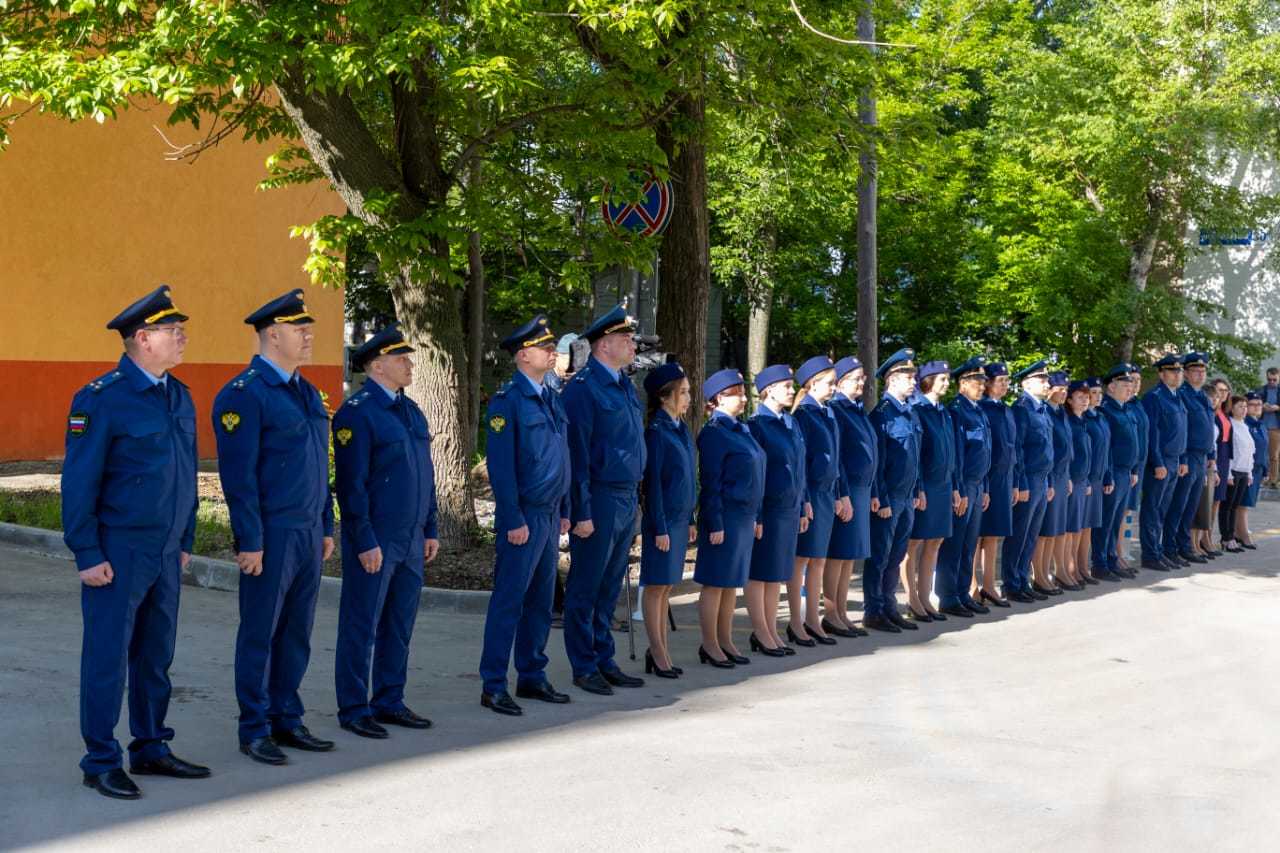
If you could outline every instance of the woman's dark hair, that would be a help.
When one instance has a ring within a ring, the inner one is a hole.
[[[941,374],[932,374],[919,380],[919,386],[922,394],[930,393],[937,379]]]
[[[1232,412],[1238,403],[1248,403],[1245,397],[1241,395],[1232,395],[1230,398],[1225,410],[1228,415]]]
[[[684,381],[684,377],[679,377],[665,384],[655,393],[648,396],[647,401],[646,423],[650,422],[667,399],[678,391],[680,384]]]

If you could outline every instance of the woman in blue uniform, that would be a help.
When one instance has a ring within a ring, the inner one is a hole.
[[[688,543],[695,541],[696,529],[691,523],[695,501],[695,465],[693,443],[688,428],[682,420],[690,405],[691,396],[688,379],[679,364],[671,362],[651,370],[644,380],[648,414],[645,438],[647,457],[642,487],[643,515],[640,583],[643,587],[642,610],[650,647],[645,655],[645,671],[663,678],[676,678],[682,671],[672,665],[667,642],[669,600],[672,589],[682,579]]]
[[[1066,507],[1064,561],[1056,577],[1059,586],[1072,591],[1083,590],[1083,580],[1079,562],[1080,542],[1085,526],[1086,507],[1091,496],[1090,475],[1092,466],[1091,443],[1085,418],[1089,405],[1089,389],[1084,379],[1070,382],[1065,408],[1067,425],[1070,432],[1072,453],[1068,474],[1072,484]]]
[[[704,381],[703,392],[710,414],[697,439],[700,465],[699,486],[698,550],[693,580],[703,586],[698,603],[702,642],[699,648],[699,661],[724,669],[750,662],[740,654],[732,638],[732,622],[738,589],[746,586],[754,542],[762,535],[760,517],[765,477],[765,453],[739,418],[746,409],[745,383],[739,371],[725,368]]]
[[[773,658],[796,652],[778,636],[776,620],[781,584],[790,578],[799,534],[807,529],[812,509],[808,502],[805,469],[805,444],[803,434],[789,411],[795,397],[794,377],[790,366],[783,364],[766,367],[755,379],[760,405],[748,424],[751,434],[764,451],[766,458],[765,494],[761,514],[762,536],[754,542],[746,594],[746,602],[753,629],[750,639],[750,648]]]
[[[932,604],[932,583],[940,546],[953,531],[953,519],[965,511],[957,477],[957,447],[951,414],[940,402],[950,385],[949,365],[943,361],[930,361],[920,367],[917,377],[920,393],[913,404],[922,429],[919,476],[926,498],[924,508],[916,511],[903,570],[903,582],[912,616],[919,622],[945,621],[946,617],[937,611]]]
[[[824,573],[831,533],[836,518],[847,522],[852,513],[841,467],[838,429],[834,413],[827,404],[835,390],[835,367],[827,356],[816,356],[805,361],[796,373],[796,380],[802,387],[802,393],[793,408],[793,413],[803,433],[806,446],[806,469],[808,493],[813,515],[806,531],[799,536],[793,570],[787,587],[790,616],[787,635],[790,642],[810,648],[816,644],[833,645],[836,641],[820,627]]]
[[[1069,383],[1066,372],[1054,371],[1049,375],[1050,391],[1047,400],[1052,430],[1053,450],[1053,466],[1050,471],[1049,485],[1055,497],[1047,504],[1036,549],[1033,558],[1033,587],[1044,594],[1059,594],[1058,586],[1053,579],[1057,576],[1070,577],[1066,566],[1066,538],[1068,506],[1073,489],[1070,473],[1072,454],[1071,430],[1064,407]]]
[[[1103,521],[1103,496],[1111,492],[1115,486],[1110,482],[1110,427],[1098,410],[1102,399],[1102,383],[1100,377],[1091,377],[1086,380],[1089,397],[1089,405],[1084,417],[1090,448],[1090,470],[1089,474],[1090,492],[1086,501],[1084,522],[1076,554],[1077,571],[1083,583],[1096,585],[1099,581],[1093,577],[1091,567],[1092,530],[1101,526]]]
[[[844,357],[835,364],[837,390],[830,404],[838,423],[841,465],[850,499],[852,513],[848,521],[836,520],[832,531],[824,577],[824,614],[822,626],[828,633],[846,637],[866,636],[867,632],[855,625],[848,615],[848,593],[855,560],[865,560],[870,554],[870,514],[879,508],[878,501],[871,498],[877,464],[877,439],[862,400],[867,374],[857,357]]]
[[[976,587],[973,597],[999,607],[1011,606],[996,590],[996,556],[1000,549],[1001,539],[1012,534],[1012,508],[1017,499],[1014,477],[1018,451],[1017,429],[1012,410],[1002,401],[1011,386],[1007,366],[1002,362],[991,362],[983,369],[988,378],[986,396],[980,403],[991,430],[992,459],[988,477],[990,502],[982,518],[975,570]]]

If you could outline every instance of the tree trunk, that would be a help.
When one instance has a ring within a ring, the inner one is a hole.
[[[700,389],[705,376],[705,356],[707,345],[707,306],[710,294],[709,233],[705,141],[705,103],[700,79],[668,118],[656,126],[657,143],[667,155],[674,192],[672,216],[663,237],[660,255],[660,286],[656,326],[665,350],[675,355],[687,373],[695,401],[700,400]],[[702,421],[702,406],[690,406],[689,420],[694,428]]]
[[[468,279],[466,295],[466,330],[468,365],[467,385],[470,390],[470,404],[466,413],[467,442],[466,455],[469,460],[475,452],[475,440],[480,414],[480,390],[485,346],[485,306],[486,284],[480,232],[472,230],[468,236]],[[481,175],[481,165],[478,157],[469,167],[468,191],[473,192],[478,191]]]
[[[774,263],[777,244],[777,232],[774,220],[770,219],[764,226],[758,257],[754,259],[753,269],[747,290],[751,303],[748,328],[747,361],[749,391],[753,400],[757,397],[753,380],[767,364],[769,336],[774,284]]]
[[[1147,191],[1148,217],[1144,231],[1131,248],[1128,281],[1133,292],[1139,296],[1145,292],[1152,267],[1159,234],[1161,218],[1164,211],[1164,195],[1157,189],[1152,189]],[[1119,344],[1117,355],[1120,360],[1128,362],[1132,360],[1141,307],[1135,306]]]
[[[859,358],[871,380],[865,384],[864,401],[868,407],[874,406],[878,398],[878,388],[873,376],[879,363],[878,348],[877,269],[877,216],[878,168],[875,132],[878,122],[876,101],[872,83],[868,84],[859,98],[859,119],[864,129],[864,140],[859,159],[860,171],[857,186],[857,330]],[[875,26],[871,0],[865,0],[858,17],[857,28],[858,38],[867,41],[875,41]]]

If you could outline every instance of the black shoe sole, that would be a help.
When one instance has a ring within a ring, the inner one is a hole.
[[[517,691],[516,696],[518,698],[545,702],[551,704],[566,704],[571,701],[571,697],[565,694],[557,694],[554,696],[549,696]],[[671,677],[678,677],[673,674]]]
[[[378,740],[387,739],[391,736],[386,732],[381,733],[366,731],[362,731],[348,726],[342,725],[340,728],[357,736],[369,739],[374,739]]]
[[[522,709],[509,709],[496,706],[492,704],[486,704],[482,702],[482,706],[498,714],[506,716],[522,716],[523,713]]]
[[[133,793],[123,793],[113,792],[107,789],[101,787],[89,780],[84,780],[83,785],[105,797],[122,800],[136,800],[141,798],[141,792]]]
[[[249,757],[256,762],[272,766],[282,766],[288,763],[287,756],[280,759],[275,759],[269,758],[255,754],[246,746],[240,746],[241,753]]]
[[[424,718],[421,723],[408,722],[387,718],[381,718],[374,716],[374,721],[384,726],[389,725],[412,730],[424,730],[432,728],[433,725],[431,721]]]
[[[130,775],[150,776],[180,779],[195,779],[208,778],[212,775],[210,770],[206,768],[203,772],[191,774],[166,772],[143,769],[137,769],[131,767],[129,771]]]

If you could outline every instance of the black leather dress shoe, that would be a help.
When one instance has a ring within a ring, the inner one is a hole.
[[[1116,572],[1111,570],[1095,569],[1092,576],[1098,581],[1104,581],[1112,583],[1117,583],[1123,580],[1122,576]]]
[[[975,614],[987,614],[990,612],[990,608],[984,605],[970,599],[971,600],[962,600],[962,606]]]
[[[210,768],[182,760],[173,754],[170,754],[153,760],[131,764],[130,772],[137,775],[156,775],[184,779],[208,778],[211,774]]]
[[[1033,592],[1048,597],[1057,596],[1063,594],[1062,590],[1056,588],[1033,583],[1032,587]]]
[[[746,665],[750,664],[750,658],[742,655],[733,653],[722,649],[727,659],[731,661],[736,665]]]
[[[1253,543],[1239,542],[1240,546],[1248,550],[1257,550],[1257,546]]]
[[[901,633],[901,629],[894,623],[885,617],[878,615],[864,616],[863,625],[868,629],[890,633]]]
[[[592,694],[606,696],[613,695],[614,691],[610,685],[598,671],[585,676],[577,677],[573,678],[573,684],[583,690]]]
[[[601,670],[600,674],[608,684],[614,687],[635,688],[642,687],[645,683],[643,678],[628,675],[619,669]]]
[[[968,608],[958,605],[944,605],[939,608],[941,613],[961,618],[973,618],[974,614]]]
[[[896,609],[892,609],[886,614],[886,618],[895,625],[904,630],[919,630],[919,626],[901,615]]]
[[[523,712],[520,706],[516,703],[506,691],[493,694],[482,692],[481,705],[503,715],[514,716],[520,716]]]
[[[1098,585],[1099,583],[1098,579],[1091,574],[1082,574],[1081,579],[1084,585]]]
[[[933,620],[932,616],[927,612],[922,614],[915,611],[914,608],[909,607],[908,609],[912,619],[917,622],[932,622]]]
[[[979,595],[982,600],[996,607],[1005,608],[1011,607],[1009,602],[1002,597],[988,593],[986,590],[980,590]]]
[[[99,774],[85,774],[83,780],[84,785],[95,790],[103,796],[117,799],[134,800],[140,798],[141,792],[137,786],[123,769],[117,768]]]
[[[240,751],[255,761],[271,765],[283,765],[287,763],[287,757],[273,738],[269,737],[262,737],[240,744]]]
[[[821,645],[836,645],[837,641],[832,637],[821,635],[812,627],[806,623],[804,627],[814,641]]]
[[[433,723],[428,719],[418,715],[408,708],[403,708],[393,712],[382,712],[374,714],[374,719],[379,723],[386,725],[394,725],[412,729],[429,729]]]
[[[375,721],[372,716],[365,716],[346,723],[341,723],[340,728],[362,737],[372,739],[389,739],[389,732]]]
[[[1192,552],[1180,552],[1179,557],[1184,561],[1190,564],[1204,564],[1208,562],[1206,558]]]
[[[300,725],[290,730],[274,732],[272,736],[277,744],[309,752],[324,752],[331,751],[335,746],[334,742],[318,738],[312,735],[305,726]]]
[[[787,639],[791,642],[799,646],[809,648],[816,647],[817,643],[813,638],[802,638],[794,632],[792,628],[788,625],[786,632]]]
[[[797,653],[794,647],[785,644],[781,647],[785,656],[793,656],[797,654]]]
[[[1048,593],[1043,592],[1032,586],[1022,591],[1037,601],[1047,600],[1049,597]]]
[[[1064,591],[1077,592],[1083,591],[1084,587],[1084,583],[1076,583],[1059,579],[1057,582],[1057,588]]]
[[[1033,603],[1038,600],[1030,593],[1022,590],[1015,589],[1004,592],[1006,600],[1022,603]]]
[[[1152,559],[1143,559],[1140,564],[1143,569],[1162,572],[1169,572],[1170,570],[1169,566],[1160,560]]]
[[[535,685],[517,685],[516,693],[517,697],[536,700],[556,704],[568,704],[571,700],[569,695],[556,691],[549,682],[544,681]]]
[[[1118,567],[1115,571],[1120,577],[1128,579],[1134,579],[1138,576],[1137,571],[1131,568]]]
[[[1184,559],[1179,554],[1167,554],[1165,557],[1165,561],[1177,568],[1185,568],[1191,566],[1190,562]]]
[[[856,628],[846,628],[829,620],[824,617],[820,623],[823,630],[838,637],[855,638],[866,635],[866,633]]]

